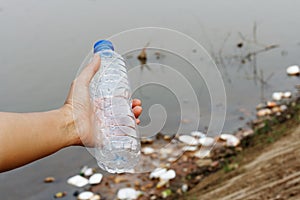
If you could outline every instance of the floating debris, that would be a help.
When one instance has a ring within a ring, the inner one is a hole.
[[[97,174],[93,174],[89,179],[89,184],[93,185],[94,184],[99,184],[101,181],[103,177],[104,176],[100,173],[95,173]]]
[[[45,183],[51,183],[55,181],[55,178],[53,177],[46,177],[44,180]]]
[[[181,137],[180,135],[178,139],[180,139],[178,140],[186,144],[191,145],[198,145],[198,144],[197,140],[193,137],[188,135],[181,135]]]
[[[69,178],[67,181],[68,184],[78,187],[82,187],[86,186],[89,182],[88,179],[85,178],[79,175],[75,175],[75,176]]]
[[[276,101],[278,101],[282,100],[283,94],[282,92],[274,92],[272,95],[272,99]]]
[[[89,191],[83,191],[85,192],[81,192],[78,196],[78,198],[77,196],[78,200],[90,200],[94,195],[94,193]]]
[[[201,144],[203,146],[207,147],[211,146],[215,143],[215,139],[211,137],[203,137],[205,138],[200,138],[199,140],[199,144]]]
[[[165,168],[156,168],[155,170],[150,173],[149,178],[151,179],[155,178],[159,178],[161,174],[168,172],[167,171],[167,169]]]
[[[119,190],[117,194],[118,199],[123,200],[134,200],[138,198],[142,193],[139,191],[137,191],[133,188],[123,188]]]
[[[154,148],[148,147],[143,147],[141,151],[142,151],[143,154],[147,155],[151,154],[155,152]]]
[[[61,198],[67,195],[67,193],[65,192],[59,192],[55,194],[54,197],[55,198]]]
[[[294,65],[289,67],[286,69],[287,74],[291,76],[299,75],[300,73],[300,67],[298,65]]]
[[[274,92],[272,95],[273,100],[278,101],[282,100],[283,98],[288,99],[292,97],[292,93],[289,91],[285,91],[287,92]]]
[[[192,131],[190,134],[194,137],[202,138],[207,136],[202,132],[198,131],[197,131]]]
[[[231,147],[235,147],[239,145],[240,144],[240,140],[235,136],[230,134],[222,134],[220,135],[220,139],[227,141],[226,142],[226,146]]]
[[[284,91],[283,96],[284,98],[288,98],[287,99],[292,97],[292,93],[289,91],[285,92]]]

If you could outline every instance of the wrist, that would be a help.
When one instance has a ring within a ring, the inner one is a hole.
[[[81,145],[81,141],[79,136],[78,131],[76,127],[76,121],[73,116],[72,107],[69,105],[67,104],[62,107],[59,110],[61,118],[60,123],[61,121],[60,128],[62,131],[62,133],[65,137],[66,141],[66,146]]]

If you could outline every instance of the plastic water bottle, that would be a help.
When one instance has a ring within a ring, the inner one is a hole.
[[[128,80],[126,66],[123,58],[119,54],[114,51],[114,48],[111,42],[106,40],[100,40],[94,44],[94,54],[99,54],[101,58],[101,65],[100,69],[93,78],[90,84],[90,89],[91,99],[93,103],[95,113],[97,133],[96,134],[96,140],[97,140],[95,156],[99,167],[111,173],[121,173],[131,171],[138,162],[140,155],[140,140],[137,134],[135,118],[131,108],[131,93]]]

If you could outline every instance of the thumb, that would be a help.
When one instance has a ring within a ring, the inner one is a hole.
[[[97,71],[99,70],[101,61],[100,56],[97,54],[95,54],[91,63],[86,66],[82,71],[78,77],[77,80],[82,83],[86,86],[88,86],[91,80]]]

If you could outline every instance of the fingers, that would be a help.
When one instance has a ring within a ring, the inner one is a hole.
[[[133,112],[136,118],[138,118],[140,115],[142,111],[142,107],[140,106],[136,106],[133,108]]]
[[[141,106],[142,102],[141,104],[141,100],[137,99],[133,99],[132,102],[132,108],[136,107],[137,106]]]
[[[142,104],[140,100],[138,99],[133,99],[132,102],[132,106],[133,112],[136,118],[136,123],[139,124],[140,124],[140,119],[137,118],[140,116],[140,115],[142,111],[142,109],[141,104]]]
[[[86,66],[82,71],[78,77],[78,81],[82,83],[86,86],[88,86],[91,80],[97,71],[99,70],[101,61],[100,60],[100,56],[97,54],[95,54],[91,63]]]
[[[140,119],[136,119],[136,124],[140,124]]]

